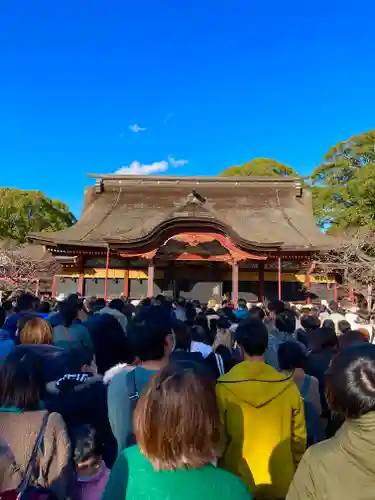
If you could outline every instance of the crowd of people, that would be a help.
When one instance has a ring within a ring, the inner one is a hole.
[[[375,449],[375,347],[371,315],[352,309],[343,312],[338,304],[295,307],[281,301],[252,305],[240,299],[236,308],[229,302],[171,300],[161,295],[134,303],[122,298],[106,301],[100,298],[83,298],[74,293],[60,302],[41,300],[26,292],[3,301],[0,310],[0,499],[16,498],[19,493],[36,492],[43,498],[82,500],[191,499],[327,500],[375,499],[375,464],[372,453]]]

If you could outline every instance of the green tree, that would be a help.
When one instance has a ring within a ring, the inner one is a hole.
[[[314,212],[321,226],[331,226],[344,229],[352,227],[366,226],[375,229],[375,129],[368,132],[354,136],[344,142],[340,142],[329,150],[325,156],[323,163],[316,168],[311,177],[314,202]]]
[[[268,176],[277,177],[294,176],[299,177],[292,167],[279,162],[273,159],[261,158],[257,158],[238,166],[229,167],[220,174],[223,176]]]
[[[58,231],[70,226],[76,222],[75,217],[64,203],[47,198],[44,194],[38,191],[23,191],[18,189],[0,188],[0,239],[5,240],[12,240],[18,243],[24,243],[27,239],[28,232],[53,231]]]

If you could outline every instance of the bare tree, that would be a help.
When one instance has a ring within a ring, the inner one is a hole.
[[[337,238],[337,244],[336,248],[325,252],[320,252],[315,256],[314,265],[314,273],[327,275],[336,272],[342,273],[343,278],[343,287],[347,289],[352,286],[354,292],[366,298],[369,310],[372,306],[372,294],[375,287],[375,231],[365,228],[348,231]]]
[[[28,252],[27,247],[4,247],[0,249],[0,291],[7,292],[16,292],[22,290],[35,292],[36,284],[40,279],[51,276],[57,272],[59,266],[53,257],[45,253],[35,257],[32,252]]]

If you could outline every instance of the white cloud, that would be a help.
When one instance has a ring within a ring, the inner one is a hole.
[[[129,128],[133,133],[137,133],[146,131],[147,129],[146,127],[142,127],[137,124],[131,124],[129,127]]]
[[[142,164],[138,161],[134,161],[128,166],[124,166],[115,172],[115,174],[128,175],[147,175],[158,172],[163,172],[167,171],[168,167],[168,162],[164,160],[160,161],[154,162],[150,164]]]
[[[171,166],[174,167],[180,167],[186,165],[188,162],[188,160],[184,159],[176,160],[173,156],[169,155],[168,157],[168,161]]]

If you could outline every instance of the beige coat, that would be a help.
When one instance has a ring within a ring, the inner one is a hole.
[[[28,463],[46,412],[40,411],[17,413],[0,411],[0,492],[17,488]],[[73,470],[71,460],[71,447],[65,424],[61,416],[56,413],[50,413],[44,436],[43,449],[40,459],[39,478],[34,478],[39,485],[50,488],[59,500],[67,499],[71,497],[73,481]]]
[[[346,421],[333,438],[315,445],[308,449],[301,461],[288,492],[287,500],[375,500],[375,411],[356,419]]]

